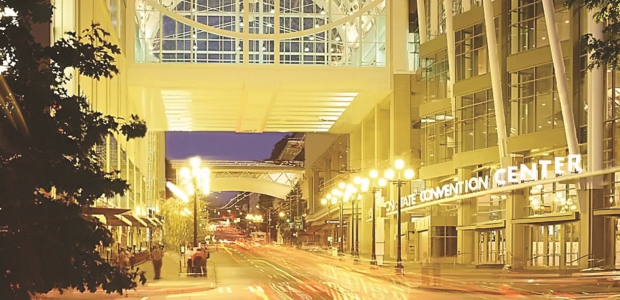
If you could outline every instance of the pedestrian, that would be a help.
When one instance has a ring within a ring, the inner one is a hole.
[[[160,279],[163,256],[163,252],[158,244],[157,244],[151,254],[154,270],[155,275],[154,276],[154,280],[156,280]]]

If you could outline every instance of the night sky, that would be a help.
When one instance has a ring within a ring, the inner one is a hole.
[[[166,132],[166,155],[168,159],[187,159],[194,156],[199,156],[206,160],[233,160],[237,161],[250,160],[263,160],[268,159],[274,146],[281,139],[288,133],[239,134],[231,132]],[[237,192],[223,192],[221,193],[213,193],[209,197],[214,207],[222,206],[235,196]]]
[[[206,160],[263,160],[268,159],[274,146],[286,133],[239,134],[231,132],[166,132],[166,150],[168,159],[186,159],[197,155]]]

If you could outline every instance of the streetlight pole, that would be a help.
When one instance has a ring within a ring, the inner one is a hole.
[[[200,166],[201,162],[199,157],[192,157],[190,161],[191,170],[186,167],[181,168],[180,173],[180,178],[184,181],[188,188],[188,193],[193,193],[193,235],[193,246],[198,247],[198,213],[199,191],[205,195],[209,193],[210,187],[210,172],[209,168],[201,168]],[[175,193],[181,194],[180,190],[176,187],[172,188],[172,185],[168,185]],[[189,197],[181,197],[184,202],[189,202]],[[207,217],[207,226],[208,224],[208,215]]]
[[[198,242],[197,238],[198,232],[197,216],[198,198],[198,182],[196,174],[194,174],[194,201],[193,222],[193,245],[194,247],[198,247]]]
[[[372,180],[372,186],[373,184],[372,191],[372,235],[371,254],[371,258],[370,265],[377,265],[376,256],[376,194],[382,187],[386,186],[387,182],[385,178],[379,178],[377,181],[378,175],[378,171],[374,169],[369,172],[369,175]]]
[[[401,171],[404,167],[405,164],[403,160],[399,159],[394,162],[395,169],[398,171],[398,176],[396,180],[392,180],[394,177],[394,171],[390,169],[386,170],[385,177],[391,180],[397,187],[397,263],[395,268],[397,274],[404,274],[404,267],[402,263],[402,257],[401,216],[401,187],[408,182],[413,178],[414,174],[413,170],[409,169],[405,170],[404,173],[405,180],[401,178]]]
[[[355,199],[350,199],[352,200],[351,203],[351,254],[354,258],[355,256],[355,233],[356,229],[355,222]]]
[[[372,234],[371,255],[371,259],[370,264],[373,265],[377,265],[376,256],[376,195],[377,189],[373,184],[372,195]]]

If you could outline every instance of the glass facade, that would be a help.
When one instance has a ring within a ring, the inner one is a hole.
[[[443,50],[428,56],[422,59],[421,74],[425,89],[424,92],[425,97],[423,102],[429,102],[447,98],[447,92],[448,70],[449,72],[447,51]]]
[[[489,71],[488,62],[487,44],[485,34],[484,24],[480,23],[455,32],[455,39],[456,81],[458,81],[476,76],[485,74]]]
[[[185,0],[174,2],[163,0],[136,0],[136,62],[204,63],[294,64],[340,66],[366,66],[385,67],[386,19],[385,2],[368,0],[352,2],[328,1],[322,2],[290,0],[276,2],[250,2],[222,0],[211,1],[203,0]]]
[[[510,133],[514,135],[533,133],[563,127],[563,121],[561,109],[553,68],[551,64],[547,64],[510,73],[509,84],[509,90],[511,105],[511,115],[513,127]]]
[[[454,119],[450,111],[444,111],[424,118],[420,121],[422,122],[421,128],[423,131],[426,138],[423,140],[422,155],[425,164],[433,164],[445,162],[451,159],[455,152],[456,144],[454,137],[455,130]]]
[[[541,0],[511,0],[510,5],[510,52],[513,54],[550,45],[545,22],[543,7]],[[563,5],[563,1],[555,0],[555,6],[556,10],[555,15],[558,38],[562,41],[568,40],[570,36],[570,16],[569,12]]]
[[[495,118],[495,112],[492,92],[491,88],[474,93],[457,97],[461,106],[456,112],[460,117],[457,121],[457,126],[460,137],[461,144],[460,152],[475,150],[490,147],[497,146],[497,128]]]

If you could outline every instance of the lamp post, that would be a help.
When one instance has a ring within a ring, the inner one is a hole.
[[[321,204],[325,206],[326,205],[328,209],[327,218],[329,220],[331,216],[331,205],[335,205],[337,202],[337,198],[333,197],[332,196],[331,194],[327,194],[326,197],[321,199]],[[331,248],[333,243],[331,240],[330,242],[330,246]]]
[[[286,213],[282,211],[280,211],[278,215],[282,220],[286,215]],[[275,231],[277,232],[276,233],[280,232],[280,236],[282,234],[281,230],[283,229],[277,225],[276,224],[276,229],[279,229]],[[278,233],[276,236],[277,239],[278,235]]]
[[[389,169],[385,171],[385,177],[397,186],[397,263],[395,268],[397,274],[403,274],[404,270],[404,267],[402,263],[402,257],[401,234],[401,187],[407,183],[413,178],[414,174],[413,170],[407,169],[403,171],[405,164],[403,160],[399,159],[395,161],[394,165],[397,175],[394,180],[395,174],[394,170]],[[400,177],[404,175],[404,179]]]
[[[201,161],[199,157],[192,157],[190,161],[191,170],[185,167],[181,169],[180,174],[188,183],[188,193],[194,195],[193,220],[193,246],[198,247],[198,223],[197,219],[198,209],[198,203],[199,199],[198,194],[200,190],[204,194],[209,194],[210,174],[210,169],[205,167],[201,169]],[[208,224],[208,218],[207,220],[207,226]]]
[[[344,255],[344,244],[343,213],[344,203],[348,201],[348,198],[344,197],[343,190],[346,186],[344,182],[340,182],[338,186],[341,189],[335,188],[332,191],[332,199],[336,199],[336,202],[339,203],[340,208],[339,219],[340,231],[339,235],[339,239],[338,254],[340,255]]]
[[[368,191],[369,184],[369,180],[367,178],[363,178],[356,176],[353,181],[356,188],[355,190],[357,193],[356,197],[354,197],[352,202],[355,203],[354,209],[352,213],[354,222],[353,227],[354,225],[354,245],[355,243],[353,254],[355,262],[359,262],[359,219],[358,217],[360,209],[360,205],[359,203],[362,199],[362,195]]]
[[[271,219],[272,213],[276,211],[276,208],[272,207],[267,209],[268,216],[268,220],[267,237],[267,243],[270,243],[271,241],[271,225],[272,217]]]
[[[379,178],[377,181],[378,175],[378,170],[372,169],[369,174],[372,180],[372,235],[371,254],[371,258],[370,265],[377,265],[376,256],[376,194],[382,187],[386,186],[387,182],[385,178]]]

